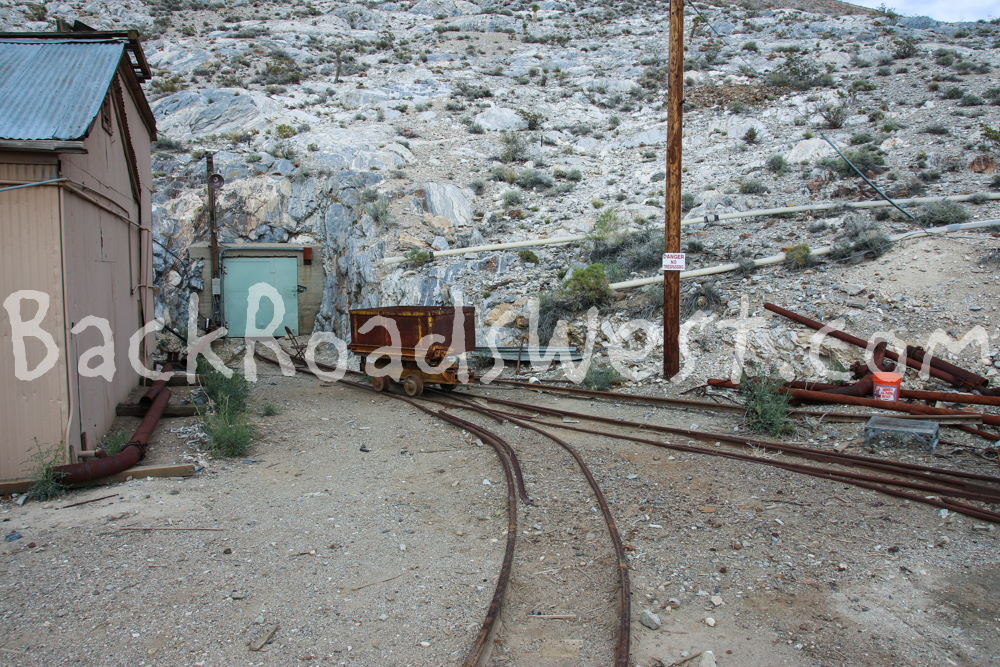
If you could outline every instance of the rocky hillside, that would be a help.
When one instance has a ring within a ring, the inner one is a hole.
[[[612,2],[474,3],[456,0],[354,4],[179,0],[26,5],[5,0],[0,6],[2,29],[47,29],[59,18],[82,20],[100,28],[139,27],[155,77],[147,89],[161,132],[153,157],[157,283],[164,288],[159,315],[184,323],[189,289],[200,288],[200,267],[185,254],[189,243],[207,240],[203,154],[211,150],[227,184],[218,201],[224,241],[322,243],[326,283],[317,328],[344,334],[347,310],[355,306],[462,302],[478,306],[481,329],[511,311],[507,342],[522,335],[529,297],[546,294],[542,309],[573,319],[591,301],[618,321],[639,315],[656,321],[659,293],[638,289],[607,294],[603,284],[656,275],[662,244],[665,121],[667,4]],[[1000,126],[1000,24],[951,24],[854,8],[858,13],[830,13],[830,3],[793,3],[687,6],[683,201],[687,217],[814,203],[865,201],[878,197],[834,152],[822,132],[878,186],[896,198],[998,191],[994,163],[1000,144],[987,130]],[[916,222],[891,209],[794,214],[694,224],[684,228],[689,269],[743,261],[745,269],[726,283],[685,284],[687,310],[738,309],[741,293],[795,290],[805,271],[820,271],[894,252],[885,235],[968,219],[1000,218],[1000,202],[977,200],[946,207],[910,205]],[[593,241],[503,252],[457,255],[427,261],[429,250],[589,233]],[[797,266],[761,269],[753,276],[749,261],[801,245],[839,247],[815,270],[808,256]],[[385,265],[383,258],[402,256],[409,261]],[[846,298],[818,314],[834,315]],[[990,248],[985,235],[975,260]]]

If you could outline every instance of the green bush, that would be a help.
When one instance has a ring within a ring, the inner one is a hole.
[[[290,125],[286,124],[280,124],[276,126],[274,133],[278,138],[285,139],[291,138],[297,134],[296,129]]]
[[[757,131],[755,127],[751,126],[745,133],[742,138],[744,142],[750,145],[756,144],[759,140]]]
[[[536,264],[540,262],[539,258],[536,253],[529,249],[525,248],[519,251],[519,258],[523,261],[527,263]]]
[[[503,206],[506,208],[520,204],[523,200],[521,193],[517,190],[508,190],[503,193],[502,198]]]
[[[780,175],[787,171],[788,165],[784,157],[780,155],[773,155],[766,161],[766,168],[770,171]]]
[[[680,315],[683,320],[689,318],[699,311],[708,312],[718,310],[723,304],[723,297],[714,281],[704,284],[694,284],[685,294],[680,305]]]
[[[970,218],[970,214],[958,203],[951,201],[941,201],[929,203],[922,206],[922,211],[916,216],[918,222],[925,227],[933,227],[964,223]]]
[[[129,435],[127,431],[123,430],[118,430],[117,432],[108,435],[102,448],[108,456],[113,456],[121,452],[123,448],[129,441]]]
[[[61,483],[62,475],[55,469],[64,463],[65,452],[61,443],[44,448],[35,438],[35,449],[29,457],[31,465],[29,493],[35,500],[46,501],[63,494],[66,490],[66,486]]]
[[[574,182],[579,182],[582,178],[582,172],[578,169],[574,168],[565,173],[565,179]]]
[[[501,151],[499,157],[500,161],[505,163],[518,162],[526,160],[528,156],[528,142],[525,136],[514,132],[502,131],[500,135]]]
[[[475,179],[469,183],[469,187],[473,192],[477,196],[481,195],[485,192],[486,188],[486,183],[481,179]]]
[[[816,260],[812,253],[808,244],[800,244],[792,248],[785,252],[785,264],[793,269],[797,269],[810,267],[816,265]]]
[[[263,403],[260,409],[260,415],[263,417],[275,416],[281,414],[283,410],[280,406],[268,401],[268,402]]]
[[[563,290],[568,297],[576,304],[575,310],[586,310],[593,306],[601,307],[610,304],[612,299],[612,292],[609,286],[610,282],[603,264],[595,263],[584,269],[576,269],[569,280],[565,284]]]
[[[817,87],[824,87],[833,85],[833,78],[829,73],[821,71],[819,67],[815,62],[807,61],[800,55],[796,53],[788,53],[784,62],[766,75],[767,84],[777,87],[786,87],[802,91]]]
[[[615,384],[619,384],[623,379],[616,369],[610,366],[591,364],[588,369],[582,384],[585,389],[600,391],[608,391]]]
[[[415,266],[419,267],[424,265],[431,261],[431,254],[427,251],[414,248],[405,253],[404,257]]]
[[[851,138],[851,145],[860,145],[870,143],[873,141],[873,136],[867,132],[855,133]]]
[[[550,187],[554,184],[552,178],[548,175],[536,169],[525,169],[518,174],[514,182],[522,188],[527,189],[542,190]]]
[[[213,451],[222,456],[229,457],[241,457],[247,454],[253,442],[259,436],[256,426],[250,422],[246,410],[239,410],[232,406],[228,398],[224,396],[221,401],[217,404],[215,413],[206,413],[201,416],[203,429],[208,436]]]
[[[683,193],[681,196],[681,208],[682,212],[687,212],[693,209],[696,205],[696,201],[694,195],[690,193]]]
[[[744,370],[740,383],[740,393],[746,408],[746,421],[751,430],[773,436],[785,435],[794,432],[794,427],[788,418],[788,410],[789,398],[788,394],[781,392],[782,379],[765,376],[750,377]]]
[[[235,370],[229,378],[218,371],[203,357],[198,357],[198,374],[202,389],[208,398],[212,400],[217,406],[225,402],[230,410],[242,412],[248,410],[251,386],[241,371]]]
[[[876,222],[857,216],[849,216],[844,226],[842,234],[837,240],[830,254],[832,259],[839,260],[860,255],[877,258],[885,254],[893,243]]]
[[[884,157],[873,150],[868,146],[862,146],[861,148],[847,151],[844,156],[864,174],[870,171],[877,174],[886,170]],[[852,166],[838,156],[822,158],[819,163],[820,167],[834,170],[842,176],[857,175]]]
[[[740,181],[739,193],[747,195],[757,195],[767,193],[768,189],[764,184],[757,180],[753,179],[749,179]]]

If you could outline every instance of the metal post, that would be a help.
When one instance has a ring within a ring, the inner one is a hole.
[[[669,23],[668,100],[665,197],[665,253],[680,253],[682,120],[683,88],[683,0],[670,0]],[[680,369],[678,340],[679,334],[679,271],[667,269],[664,273],[664,294],[663,317],[664,334],[663,345],[664,376],[668,378],[677,374]]]
[[[221,277],[219,251],[214,189],[211,182],[214,171],[213,153],[206,153],[206,165],[207,173],[206,180],[207,186],[211,244],[210,252],[211,256],[211,267],[213,283]],[[215,289],[211,289],[212,309],[211,321],[215,326],[220,323],[221,315],[218,308],[219,302],[219,296],[214,293]]]

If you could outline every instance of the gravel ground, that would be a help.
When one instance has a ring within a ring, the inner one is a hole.
[[[503,552],[506,514],[503,474],[490,447],[401,403],[307,378],[286,378],[262,368],[259,398],[282,406],[281,415],[260,420],[264,436],[247,460],[212,460],[170,431],[193,421],[169,418],[157,429],[148,463],[174,463],[193,455],[208,467],[188,479],[144,479],[79,491],[51,503],[2,504],[5,533],[17,530],[23,538],[2,545],[1,663],[15,665],[323,665],[441,665],[461,662],[488,608]],[[996,531],[965,518],[833,482],[790,475],[767,467],[687,454],[565,431],[561,435],[580,450],[607,495],[629,555],[632,586],[633,664],[647,667],[711,649],[719,665],[777,665],[994,664],[997,644]],[[489,665],[603,665],[611,662],[615,638],[617,582],[610,541],[579,470],[556,445],[516,427],[472,418],[507,438],[518,454],[535,507],[522,506],[514,571]],[[742,430],[739,416],[560,398],[492,387],[475,393],[666,425],[728,431]],[[877,444],[876,455],[989,472],[996,466],[962,447],[941,446],[935,457],[909,444]],[[860,437],[860,424],[842,424],[811,431],[803,424],[797,438],[826,448]],[[663,627],[651,630],[638,620],[644,610],[658,614]],[[276,626],[273,639],[257,653],[249,647]],[[576,619],[531,619],[532,613],[573,614]],[[116,493],[112,498],[69,509],[66,504]],[[214,530],[126,530],[141,527]]]

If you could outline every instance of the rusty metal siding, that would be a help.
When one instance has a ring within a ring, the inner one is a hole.
[[[124,40],[59,42],[47,39],[0,39],[0,138],[16,140],[74,140],[82,138],[99,112],[124,51]]]
[[[0,302],[17,290],[28,289],[42,291],[50,296],[49,308],[40,326],[52,335],[60,356],[52,370],[34,381],[22,381],[15,377],[11,324],[5,309],[0,309],[0,455],[0,479],[24,476],[31,469],[27,461],[36,440],[43,445],[56,445],[62,441],[69,408],[66,377],[62,272],[61,268],[59,187],[39,186],[0,193]],[[56,165],[24,164],[0,164],[0,180],[22,182],[57,178]],[[40,341],[26,339],[30,369],[34,368],[44,355]],[[22,317],[29,319],[35,311],[29,301],[22,309]]]

